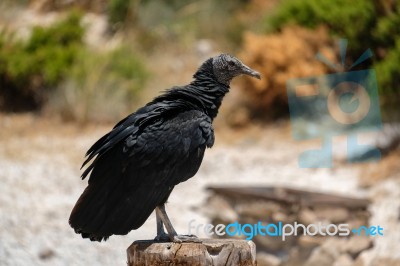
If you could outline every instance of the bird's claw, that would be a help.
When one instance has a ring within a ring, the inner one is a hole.
[[[175,236],[174,237],[173,242],[176,243],[189,242],[200,243],[202,242],[197,236],[193,235],[177,235]]]
[[[154,239],[155,242],[170,242],[171,239],[170,238],[168,234],[164,233],[161,234],[156,236]]]

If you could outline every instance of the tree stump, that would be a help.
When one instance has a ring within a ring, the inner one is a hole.
[[[202,242],[197,243],[193,242],[174,243],[170,242],[162,243],[151,240],[143,240],[135,241],[127,250],[128,266],[136,266],[181,265],[206,266],[210,265],[214,266],[225,265],[241,265],[252,266],[256,265],[256,249],[255,244],[251,241],[231,239],[201,239]]]

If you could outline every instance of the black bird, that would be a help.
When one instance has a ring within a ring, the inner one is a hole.
[[[173,87],[118,123],[112,130],[97,141],[86,153],[87,157],[82,167],[92,161],[82,174],[82,180],[89,175],[88,185],[78,200],[70,215],[69,223],[75,232],[93,241],[102,241],[113,235],[124,235],[142,226],[152,212],[156,209],[157,229],[157,240],[181,241],[186,236],[178,236],[171,224],[165,210],[164,204],[175,186],[194,176],[200,167],[206,147],[211,148],[214,143],[213,120],[216,116],[224,96],[229,90],[230,81],[241,73],[260,79],[260,74],[246,66],[239,59],[227,54],[221,54],[205,61],[193,76],[194,80],[186,86]],[[168,233],[164,233],[164,224]]]

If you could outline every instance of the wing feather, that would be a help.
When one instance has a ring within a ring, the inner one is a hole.
[[[83,179],[90,172],[89,184],[75,206],[71,214],[70,221],[71,226],[83,236],[99,241],[106,239],[113,234],[127,234],[130,230],[139,228],[157,206],[165,202],[175,185],[188,179],[196,173],[201,163],[206,147],[212,146],[214,136],[210,118],[202,112],[195,110],[183,112],[172,112],[164,106],[153,108],[147,107],[147,116],[139,110],[138,113],[128,117],[115,126],[111,132],[104,136],[91,147],[88,152],[88,158],[83,165],[95,158],[82,175]]]

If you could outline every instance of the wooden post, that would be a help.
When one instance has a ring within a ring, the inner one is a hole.
[[[196,243],[192,242],[174,243],[168,242],[164,243],[156,242],[152,240],[143,240],[135,241],[127,250],[128,266],[139,266],[182,265],[205,266],[235,265],[252,266],[256,265],[256,249],[255,244],[251,241],[231,239],[201,239],[202,242]]]

